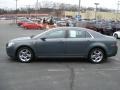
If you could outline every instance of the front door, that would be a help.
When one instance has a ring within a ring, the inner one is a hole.
[[[40,39],[37,41],[37,49],[39,56],[55,56],[55,57],[59,56],[63,56],[65,52],[64,50],[65,50],[64,42],[65,36],[65,31],[63,30],[56,30],[51,32],[50,32],[42,36],[44,38],[46,38],[44,40]]]

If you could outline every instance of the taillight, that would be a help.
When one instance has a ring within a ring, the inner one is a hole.
[[[117,46],[117,42],[115,42],[110,45],[113,47]]]

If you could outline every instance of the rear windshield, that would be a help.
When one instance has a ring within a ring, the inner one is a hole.
[[[95,31],[89,30],[90,34],[91,33],[94,38],[104,38],[104,35],[100,33]]]

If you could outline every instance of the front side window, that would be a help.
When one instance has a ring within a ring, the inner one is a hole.
[[[50,32],[45,35],[46,38],[65,38],[65,31],[63,30],[58,30]]]
[[[92,36],[86,31],[85,35],[87,39],[88,38],[92,38]]]

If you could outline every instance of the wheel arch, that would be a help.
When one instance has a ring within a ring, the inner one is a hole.
[[[105,55],[105,57],[107,57],[107,53],[106,49],[102,46],[95,46],[91,48],[90,47],[88,54],[88,58],[90,53],[93,49],[97,48],[101,49],[101,51],[102,49]]]
[[[17,56],[17,53],[19,49],[24,48],[29,48],[32,52],[35,57],[35,53],[32,47],[26,45],[22,45],[22,46],[17,47],[15,52],[15,56]]]
[[[118,36],[115,38],[118,38],[119,34],[118,33],[114,33],[113,36],[115,37],[116,34]]]

